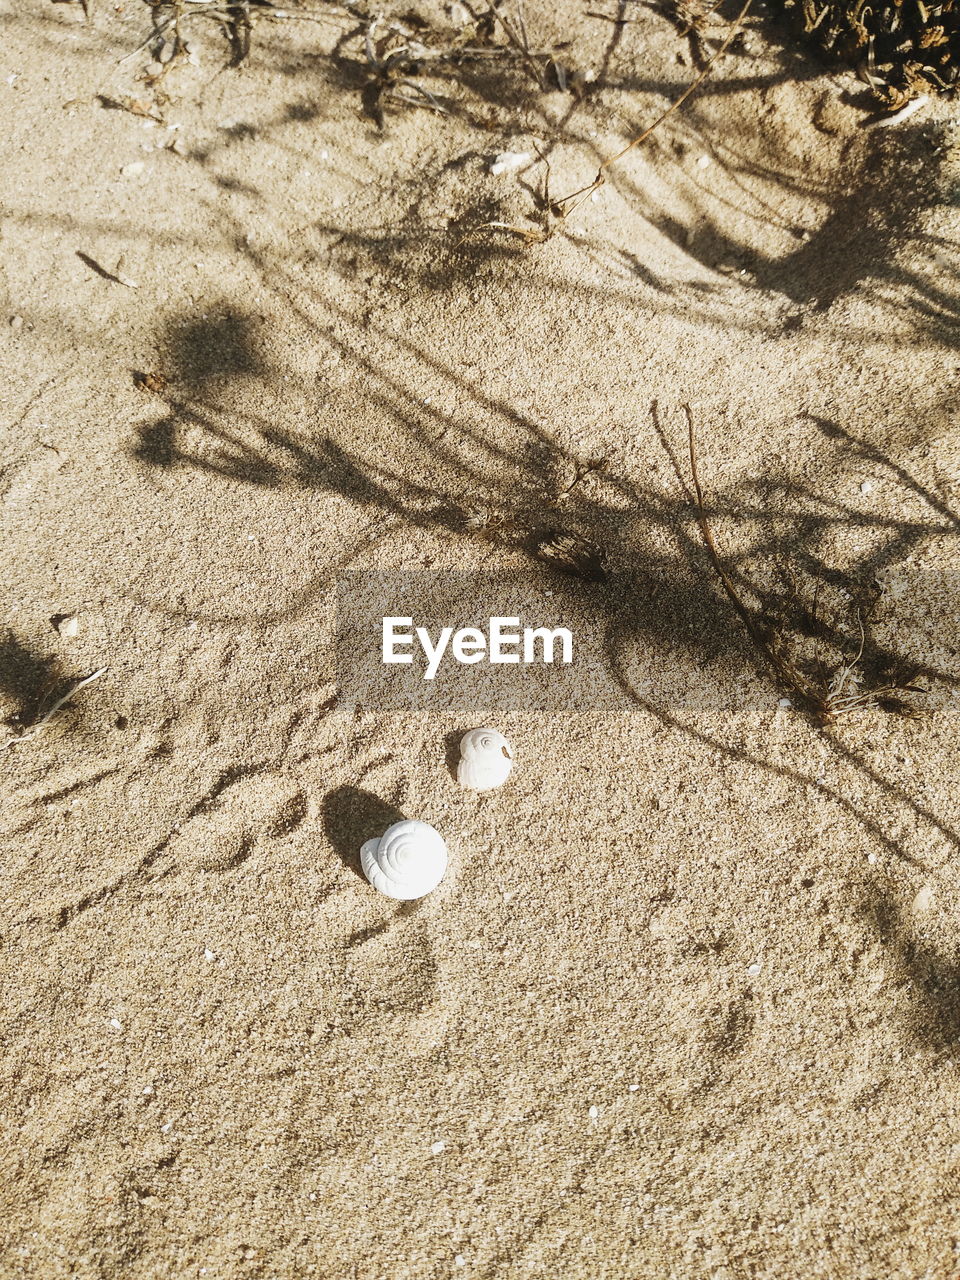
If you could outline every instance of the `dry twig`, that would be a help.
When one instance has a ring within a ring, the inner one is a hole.
[[[707,78],[718,60],[728,48],[738,33],[753,0],[746,0],[723,41],[704,65],[700,73],[691,83],[657,118],[653,123],[619,151],[601,164],[592,183],[558,200],[562,217],[566,218],[595,191],[599,189],[606,181],[605,171],[646,140],[671,114],[682,106]]]

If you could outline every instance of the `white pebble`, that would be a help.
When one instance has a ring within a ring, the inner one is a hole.
[[[466,1261],[465,1257],[461,1254],[456,1254],[454,1260],[454,1262],[457,1267],[462,1267],[466,1265]]]
[[[79,618],[75,615],[70,615],[63,618],[58,622],[57,627],[58,632],[64,639],[71,639],[77,637],[79,630]]]
[[[860,488],[860,492],[865,495],[871,493],[875,487],[874,483],[868,480],[861,483]]]
[[[640,1084],[630,1084],[628,1087],[630,1092],[637,1092],[640,1088]]]
[[[207,962],[211,962],[216,959],[216,955],[210,948],[204,948],[204,958]]]
[[[588,1114],[591,1120],[595,1120],[599,1117],[599,1108],[595,1105],[591,1105],[588,1110]]]
[[[147,1085],[142,1091],[144,1096],[149,1096],[154,1094],[154,1087],[151,1085]]]
[[[437,1155],[442,1154],[445,1149],[445,1143],[438,1140],[431,1145],[431,1150],[432,1154]]]
[[[889,127],[903,122],[922,109],[930,100],[929,95],[922,94],[895,113],[876,122],[876,127]]]
[[[701,155],[696,162],[698,168],[705,169],[709,167],[712,162],[710,155]]]
[[[778,707],[783,708],[791,708],[793,704],[792,703],[791,699],[787,697],[784,697],[778,700]]]
[[[929,910],[933,905],[935,896],[935,892],[931,886],[924,886],[919,890],[914,899],[912,905],[912,910],[916,912],[921,912]]]
[[[498,154],[490,164],[490,173],[494,176],[499,176],[505,173],[519,168],[530,160],[530,154],[526,152],[514,152],[506,151]]]
[[[118,1030],[122,1030],[122,1024],[119,1019],[111,1018],[109,1024],[110,1026]]]
[[[760,962],[754,962],[748,966],[747,970],[748,976],[755,977],[759,975],[761,971],[761,966]]]
[[[140,175],[145,170],[145,163],[141,161],[136,161],[121,167],[120,172],[123,177],[135,177]]]

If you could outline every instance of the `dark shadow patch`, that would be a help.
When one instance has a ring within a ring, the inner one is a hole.
[[[337,788],[325,795],[322,806],[322,817],[325,833],[334,851],[346,867],[366,882],[360,863],[360,847],[366,840],[380,836],[390,826],[404,819],[403,813],[373,794],[356,787],[346,785]]]
[[[176,438],[176,420],[171,417],[166,417],[158,422],[140,427],[137,433],[138,439],[132,450],[133,456],[140,462],[163,468],[173,467],[177,459]]]
[[[57,661],[40,655],[18,640],[11,630],[0,638],[0,688],[24,705],[23,713],[32,700],[34,707],[60,677]]]
[[[445,767],[453,780],[457,782],[457,773],[461,755],[460,750],[460,742],[472,726],[466,726],[449,731],[444,738],[444,757]]]
[[[250,375],[260,375],[267,371],[256,331],[257,319],[228,307],[212,308],[206,317],[191,317],[171,324],[168,328],[164,344],[167,355],[167,365],[179,381],[198,388],[212,379]]]

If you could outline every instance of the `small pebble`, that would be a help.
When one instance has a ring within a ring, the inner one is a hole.
[[[442,1141],[436,1141],[430,1147],[432,1154],[437,1155],[441,1154],[445,1149],[445,1143]]]
[[[144,1096],[149,1096],[154,1094],[154,1088],[152,1085],[148,1085],[142,1090]]]
[[[507,151],[498,154],[490,164],[490,173],[494,176],[499,176],[505,173],[519,168],[531,159],[530,154],[526,152],[511,152]]]
[[[628,1087],[630,1092],[634,1092],[639,1091],[640,1087],[639,1084],[630,1084]]]
[[[789,708],[793,706],[791,699],[787,697],[784,697],[778,700],[778,707],[783,708]]]
[[[860,488],[860,493],[866,495],[872,492],[875,487],[874,483],[868,480],[861,483]]]
[[[591,1120],[595,1120],[599,1117],[599,1108],[595,1105],[591,1105],[588,1110],[588,1114]]]
[[[109,1020],[109,1025],[115,1029],[122,1030],[122,1023],[117,1018],[113,1018]]]
[[[919,890],[914,899],[912,905],[912,910],[916,912],[921,912],[929,910],[934,905],[935,892],[931,886],[924,886]]]
[[[205,948],[204,953],[204,958],[207,962],[211,962],[215,960],[216,956],[214,952],[208,948]]]
[[[12,330],[17,331],[22,330],[24,322],[23,317],[18,314],[12,316],[9,321],[9,325]]]
[[[145,167],[145,163],[141,161],[135,161],[121,167],[120,172],[123,177],[135,177],[143,173]]]
[[[747,970],[748,976],[755,977],[759,975],[761,971],[761,964],[758,962],[754,962],[748,966]]]
[[[79,618],[75,615],[69,615],[60,619],[57,624],[57,629],[60,636],[66,639],[73,639],[78,635],[79,629]]]
[[[709,167],[712,162],[710,155],[701,155],[696,162],[698,168],[705,169]]]
[[[461,1254],[456,1254],[454,1260],[456,1267],[462,1267],[466,1265],[466,1261],[465,1257]]]

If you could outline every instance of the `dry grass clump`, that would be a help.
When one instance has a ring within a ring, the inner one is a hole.
[[[917,95],[954,90],[960,78],[960,9],[953,0],[881,0],[877,4],[861,0],[783,0],[786,10],[796,17],[805,34],[831,57],[852,66],[888,110],[898,110]]]

